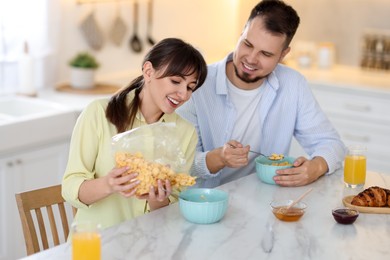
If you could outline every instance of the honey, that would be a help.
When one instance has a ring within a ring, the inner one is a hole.
[[[275,207],[273,210],[273,214],[280,220],[290,222],[298,221],[302,216],[304,214],[304,210],[297,208],[292,207],[288,211],[286,206],[282,206],[280,207]]]

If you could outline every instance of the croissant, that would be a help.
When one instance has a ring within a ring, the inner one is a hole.
[[[355,196],[353,198],[351,202],[351,204],[356,206],[373,207],[390,207],[390,190],[376,186],[374,186],[366,189]]]

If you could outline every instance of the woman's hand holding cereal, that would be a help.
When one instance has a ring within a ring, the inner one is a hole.
[[[131,173],[127,175],[123,174],[128,171],[128,167],[122,167],[120,168],[113,168],[105,177],[110,190],[110,193],[114,193],[117,192],[121,194],[126,197],[130,197],[134,195],[135,195],[137,185],[141,182],[135,178],[138,176],[138,173]]]
[[[142,195],[136,197],[140,199],[145,199],[149,202],[161,202],[167,199],[171,193],[172,191],[171,185],[169,181],[170,180],[158,180],[157,183],[157,188],[156,188],[152,185],[150,186],[149,193]]]
[[[162,181],[161,179],[157,180],[157,190],[152,184],[150,187],[149,193],[143,195],[137,196],[137,198],[142,199],[146,199],[148,202],[151,210],[154,210],[160,208],[169,204],[169,200],[168,198],[172,191],[172,188],[169,180]]]

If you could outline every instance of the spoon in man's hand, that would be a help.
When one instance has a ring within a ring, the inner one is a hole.
[[[249,150],[249,152],[256,154],[260,156],[266,157],[267,158],[271,160],[279,160],[283,159],[284,156],[280,157],[282,158],[272,159],[271,156],[265,155],[259,152],[253,151],[254,150]],[[230,144],[228,144],[230,147],[234,149],[238,147],[235,146]]]

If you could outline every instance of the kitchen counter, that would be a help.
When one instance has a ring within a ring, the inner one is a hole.
[[[287,61],[286,65],[295,69],[302,73],[307,79],[310,83],[319,84],[324,84],[328,85],[348,87],[353,88],[366,89],[372,91],[383,92],[390,93],[390,71],[383,71],[363,69],[359,67],[348,66],[336,64],[328,69],[321,69],[314,66],[308,67],[309,68],[299,67],[294,61]]]
[[[107,97],[111,97],[111,94],[78,94],[62,92],[57,91],[53,89],[47,89],[39,91],[37,99],[38,98],[48,100],[61,104],[75,110],[76,112],[80,112],[91,102],[96,99]]]
[[[38,92],[38,98],[49,100],[56,102],[76,110],[76,112],[81,112],[88,104],[94,100],[107,97],[111,97],[114,93],[108,94],[95,94],[97,93],[90,94],[94,91],[85,90],[83,94],[76,92],[81,90],[75,90],[74,92],[66,91],[59,91],[54,88],[50,88],[42,89]],[[128,85],[131,79],[133,79],[139,76],[139,71],[128,70],[126,71],[122,71],[117,73],[113,73],[104,77],[97,77],[97,82],[101,85],[105,85],[110,86],[110,89],[117,85],[118,89]],[[57,83],[57,87],[67,85],[70,83],[63,82],[58,84]],[[105,93],[108,92],[104,89]]]
[[[307,68],[299,67],[295,62],[288,60],[286,64],[302,73],[310,83],[345,87],[371,91],[369,92],[390,93],[390,71],[380,71],[368,70],[357,67],[340,65],[335,65],[328,69],[320,69],[314,66]],[[50,100],[62,104],[80,111],[90,102],[94,99],[111,96],[106,94],[102,95],[83,95],[71,93],[60,92],[53,89],[46,89],[39,91],[38,98]],[[119,86],[123,86],[127,84],[126,80],[115,80],[110,82]],[[124,75],[120,74],[115,76],[118,78],[124,78]],[[130,75],[136,75],[135,72],[131,72]]]
[[[342,179],[342,170],[329,176],[325,176],[305,187],[282,187],[263,183],[253,174],[219,187],[229,193],[229,206],[225,217],[218,223],[207,225],[200,225],[187,222],[181,215],[177,203],[102,231],[102,259],[300,259],[388,259],[390,252],[389,246],[390,241],[390,214],[373,214],[361,213],[353,225],[343,225],[336,223],[331,214],[331,210],[342,205],[342,198],[347,195],[356,194],[359,190],[345,188]],[[314,189],[304,200],[308,206],[306,213],[298,222],[282,222],[275,218],[270,209],[269,203],[275,199],[295,199],[310,187]],[[30,260],[39,259],[71,259],[71,243],[66,243],[26,258]],[[390,176],[369,171],[365,187],[376,185],[390,188]]]

